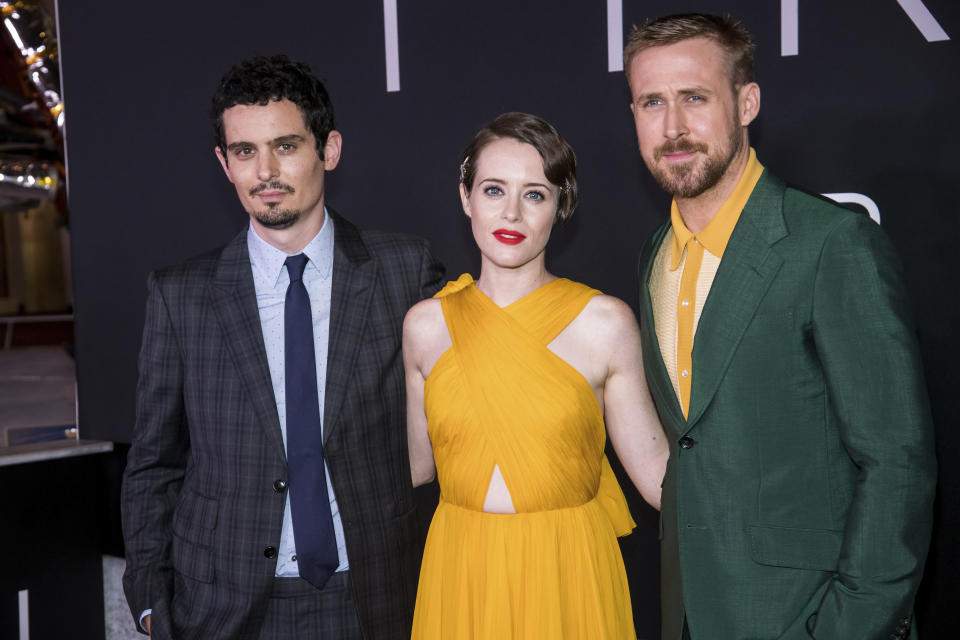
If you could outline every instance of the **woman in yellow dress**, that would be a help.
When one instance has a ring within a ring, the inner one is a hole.
[[[550,124],[535,116],[508,112],[480,131],[464,152],[459,192],[482,258],[478,281],[466,274],[408,312],[404,325],[403,348],[407,379],[409,444],[414,485],[440,478],[441,498],[429,530],[420,576],[413,630],[414,639],[635,639],[628,586],[617,539],[635,526],[603,450],[607,433],[630,478],[647,501],[657,508],[668,448],[643,376],[639,331],[632,311],[624,302],[546,271],[544,252],[552,228],[570,217],[578,200],[574,152]]]

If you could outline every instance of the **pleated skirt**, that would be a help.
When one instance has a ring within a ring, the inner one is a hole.
[[[597,499],[575,507],[516,514],[491,514],[454,505],[441,500],[429,531],[420,574],[412,637],[416,640],[478,640],[531,639],[636,640],[628,584],[617,539],[609,518]]]

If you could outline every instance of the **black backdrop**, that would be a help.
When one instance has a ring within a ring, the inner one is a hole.
[[[926,637],[945,637],[960,621],[958,602],[957,510],[951,503],[959,483],[956,378],[959,260],[953,231],[957,217],[958,135],[960,4],[953,0],[739,0],[715,1],[617,0],[582,2],[495,0],[458,3],[442,0],[366,2],[226,0],[177,4],[60,0],[60,36],[66,110],[81,435],[128,443],[134,415],[135,366],[148,271],[222,244],[247,220],[215,159],[207,113],[209,97],[224,69],[244,56],[282,52],[310,63],[331,91],[345,145],[341,165],[328,179],[328,201],[357,223],[427,236],[453,277],[480,264],[457,198],[457,156],[477,128],[505,110],[539,113],[557,126],[577,151],[583,200],[572,222],[554,235],[547,260],[553,270],[636,303],[635,261],[639,245],[666,216],[668,201],[647,175],[636,148],[626,84],[616,56],[607,55],[630,25],[666,13],[689,11],[728,12],[743,19],[758,43],[757,73],[763,106],[750,131],[761,161],[784,178],[823,193],[857,193],[871,199],[902,257],[914,301],[937,431],[940,478],[935,536],[918,605],[919,624]],[[640,528],[623,542],[640,637],[653,637],[658,623],[655,514],[634,501]],[[389,15],[396,9],[398,90],[387,90]]]

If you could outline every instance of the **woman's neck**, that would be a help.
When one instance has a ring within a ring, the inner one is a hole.
[[[546,270],[544,262],[540,261],[514,268],[502,268],[485,262],[481,267],[481,274],[477,281],[477,287],[498,306],[505,307],[533,292],[548,282],[557,278]]]

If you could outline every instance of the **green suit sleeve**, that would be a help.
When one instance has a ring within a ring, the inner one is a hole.
[[[843,216],[824,242],[815,284],[813,318],[815,344],[826,378],[831,405],[844,447],[859,471],[845,528],[837,575],[823,595],[816,616],[808,621],[807,630],[816,638],[889,638],[905,618],[910,619],[915,594],[920,581],[932,527],[932,508],[936,471],[931,417],[911,314],[898,259],[882,229],[865,216]]]

